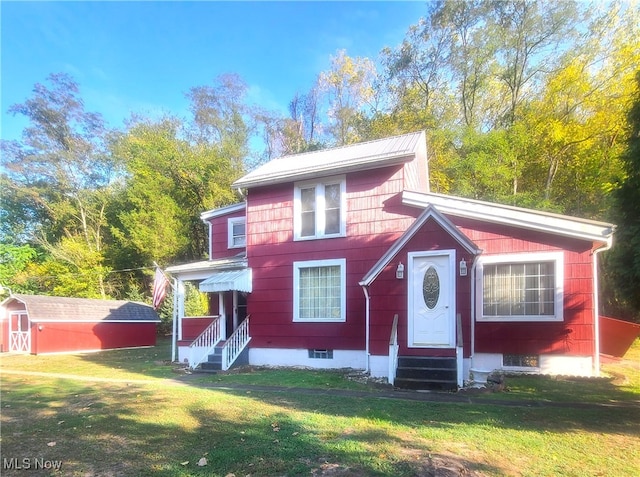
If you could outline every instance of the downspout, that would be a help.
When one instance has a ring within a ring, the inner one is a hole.
[[[476,316],[475,317],[476,305],[476,271],[479,254],[475,255],[471,269],[471,308],[470,306],[471,314],[471,346],[470,365],[470,369],[473,368],[473,362],[475,354],[475,338]]]
[[[599,248],[593,251],[593,297],[594,305],[593,309],[594,321],[594,340],[595,344],[594,349],[594,357],[593,370],[596,377],[600,377],[600,338],[599,315],[599,286],[598,284],[599,280],[597,255],[601,252],[610,250],[612,246],[612,241],[610,237],[606,244]]]
[[[366,373],[370,372],[370,354],[369,350],[370,330],[370,297],[367,285],[361,285],[365,296],[365,371]]]

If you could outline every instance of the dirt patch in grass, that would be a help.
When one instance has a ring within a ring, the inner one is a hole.
[[[467,461],[459,456],[449,455],[439,455],[431,454],[425,457],[417,454],[411,462],[404,462],[403,465],[413,475],[417,477],[483,477],[485,474],[472,469]],[[331,462],[321,459],[321,463],[311,471],[311,475],[317,477],[359,477],[363,475],[362,470]]]

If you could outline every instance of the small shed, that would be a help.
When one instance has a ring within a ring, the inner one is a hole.
[[[160,321],[157,314],[151,306],[141,303],[117,300],[106,300],[18,294],[13,294],[1,303],[0,318],[2,322],[2,332],[0,338],[0,347],[1,351],[37,354],[83,352],[122,348],[156,346],[156,327]]]

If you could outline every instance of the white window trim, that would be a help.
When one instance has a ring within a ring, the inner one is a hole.
[[[346,175],[330,177],[320,180],[299,182],[294,184],[294,241],[312,240],[342,237],[346,237],[346,217],[347,213],[346,206],[347,202],[346,197]],[[333,234],[324,234],[325,222],[325,213],[317,213],[324,210],[324,186],[339,184],[341,197],[340,210],[340,232]],[[301,218],[301,189],[309,188],[316,187],[316,221],[315,226],[316,234],[312,236],[301,236],[302,221]],[[322,192],[318,189],[322,189]]]
[[[228,241],[228,249],[242,248],[246,248],[246,217],[234,217],[228,219],[227,223]],[[234,244],[233,225],[239,223],[245,223],[245,245],[238,245]]]
[[[561,250],[556,252],[541,252],[513,254],[507,254],[491,256],[483,256],[479,258],[476,273],[476,320],[480,322],[562,322],[564,318],[564,254]],[[483,312],[484,285],[483,287],[484,264],[509,263],[546,262],[555,261],[555,301],[554,305],[555,315],[540,315],[516,316],[512,315],[502,316],[485,316]]]
[[[293,322],[319,323],[328,322],[334,323],[346,321],[346,259],[330,259],[328,260],[298,261],[293,263]],[[299,289],[300,275],[300,269],[318,267],[327,267],[330,266],[340,266],[340,275],[341,297],[340,301],[341,313],[340,318],[327,318],[317,319],[299,318],[299,312],[300,288]]]

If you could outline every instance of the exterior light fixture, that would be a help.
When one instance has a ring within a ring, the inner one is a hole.
[[[404,277],[404,266],[401,261],[397,266],[396,273],[396,278],[399,279],[403,279]]]
[[[467,276],[468,272],[467,264],[464,258],[460,261],[459,266],[459,275],[462,276]]]

